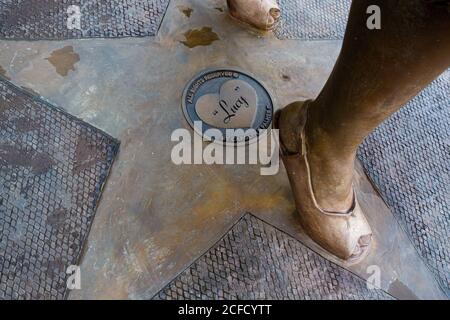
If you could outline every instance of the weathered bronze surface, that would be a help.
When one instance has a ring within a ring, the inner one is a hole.
[[[223,0],[172,0],[157,37],[149,39],[117,39],[113,40],[14,42],[0,41],[0,64],[15,84],[28,88],[64,107],[72,114],[120,139],[121,150],[104,190],[81,263],[82,289],[71,291],[69,298],[149,299],[209,248],[246,212],[250,212],[286,232],[323,256],[341,266],[340,262],[330,256],[308,238],[295,219],[293,200],[284,169],[276,176],[260,177],[259,169],[251,166],[176,166],[171,163],[170,134],[179,127],[191,130],[180,109],[180,96],[187,82],[201,69],[230,66],[248,71],[266,84],[273,95],[275,109],[294,101],[317,96],[333,67],[341,45],[341,41],[280,41],[269,35],[261,39],[230,21],[227,13],[216,9],[225,7]],[[374,250],[362,264],[348,268],[362,278],[368,278],[367,267],[378,264],[382,271],[381,285],[384,290],[392,290],[398,297],[445,298],[428,269],[388,208],[367,179],[359,166],[355,179],[360,203],[374,231]],[[80,58],[66,77],[61,77],[47,59],[54,51],[70,45]],[[190,49],[181,43],[187,30],[210,25],[222,40]],[[180,4],[195,9],[189,19],[179,9]]]
[[[105,182],[118,148],[118,142],[102,132],[12,85],[0,76],[0,299],[64,299],[68,292],[66,283],[71,271],[67,274],[70,266],[79,264],[80,258],[95,212]]]
[[[194,48],[198,46],[207,46],[211,45],[215,41],[220,40],[219,36],[213,31],[211,27],[201,27],[203,28],[191,29],[184,33],[185,40],[179,41],[189,48]]]
[[[237,300],[257,299],[298,300],[391,300],[391,296],[378,288],[368,289],[366,281],[322,257],[288,235],[250,214],[246,214],[239,221],[223,238],[157,294],[154,299],[169,300],[186,300],[214,299]]]
[[[0,3],[0,38],[15,40],[60,40],[74,38],[108,38],[154,36],[158,29],[170,0],[129,0],[125,1],[111,0],[96,1],[82,0],[73,0],[69,1],[59,0],[31,0],[27,1],[5,0]],[[75,27],[74,19],[79,19],[80,25]],[[76,12],[68,7],[77,6]]]

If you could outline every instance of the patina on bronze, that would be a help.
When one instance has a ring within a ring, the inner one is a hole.
[[[185,88],[182,99],[182,109],[187,120],[194,130],[206,140],[229,143],[235,143],[250,142],[257,138],[261,130],[270,129],[273,116],[273,102],[269,93],[261,83],[253,77],[239,70],[228,68],[222,69],[210,69],[201,72],[192,79]],[[216,129],[221,131],[222,140],[218,141],[209,129]],[[201,127],[195,125],[201,122]]]
[[[307,103],[307,112],[304,101],[297,101],[284,108],[276,117],[280,135],[280,144],[283,151],[282,158],[289,177],[303,227],[310,237],[330,252],[340,258],[360,262],[367,252],[370,242],[369,226],[357,217],[363,214],[354,209],[356,203],[353,176],[356,152],[365,137],[422,90],[450,66],[450,14],[447,5],[450,1],[424,1],[420,0],[402,1],[361,0],[352,2],[347,29],[340,55],[328,80],[317,98]],[[383,14],[381,30],[373,30],[367,27],[367,7],[376,4]],[[313,214],[327,212],[352,212],[356,218],[354,225],[343,223],[345,216],[330,219],[325,215]]]
[[[56,40],[90,38],[111,38],[155,36],[158,30],[163,17],[168,7],[169,0],[154,0],[150,1],[134,0],[123,1],[113,0],[94,1],[84,0],[67,1],[63,0],[31,0],[27,1],[8,0],[0,2],[0,39],[15,40]]]
[[[22,89],[17,87],[0,76],[0,256],[0,300],[50,300],[66,298],[69,292],[68,282],[74,271],[70,266],[78,266],[105,183],[119,147],[119,142],[107,134],[72,116],[61,109]]]
[[[251,214],[246,214],[211,248],[157,294],[152,298],[156,300],[186,300],[217,299],[221,300],[252,299],[320,299],[346,300],[350,298],[368,300],[384,300],[393,298],[388,294],[380,289],[369,290],[365,280],[337,265],[327,260],[303,244],[282,231]],[[271,276],[275,270],[284,276]],[[214,261],[214,268],[211,269],[211,261]],[[326,288],[320,291],[316,288]]]

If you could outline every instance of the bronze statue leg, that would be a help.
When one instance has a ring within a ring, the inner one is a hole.
[[[344,210],[351,205],[352,181],[356,150],[364,138],[384,120],[400,108],[450,66],[450,0],[358,0],[353,2],[342,50],[331,75],[319,96],[309,105],[308,116],[305,129],[311,170],[312,183],[318,203],[324,208],[332,210]],[[286,147],[292,152],[299,151],[298,138],[300,127],[297,121],[301,104],[294,104],[283,110],[280,117],[280,135]],[[381,8],[381,30],[368,30],[366,23],[369,16],[366,12],[368,6],[376,4]]]

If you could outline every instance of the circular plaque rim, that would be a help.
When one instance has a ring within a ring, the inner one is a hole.
[[[212,72],[229,71],[238,73],[248,77],[254,80],[265,92],[270,101],[272,110],[270,123],[267,129],[265,129],[269,134],[272,129],[272,126],[275,109],[274,100],[273,96],[263,81],[260,80],[251,73],[236,67],[211,67],[202,70],[198,72],[193,76],[191,78],[185,86],[183,90],[182,97],[182,102],[181,106],[184,117],[194,132],[200,135],[204,141],[215,143],[219,143],[223,145],[227,145],[236,146],[240,144],[250,144],[258,141],[260,137],[259,132],[257,136],[249,140],[231,142],[233,141],[218,141],[207,136],[203,132],[199,132],[195,126],[187,110],[186,99],[188,91],[192,84],[202,76]],[[224,128],[211,127],[215,129],[222,130]],[[237,129],[245,129],[243,128],[234,128]],[[205,123],[202,119],[201,122]]]

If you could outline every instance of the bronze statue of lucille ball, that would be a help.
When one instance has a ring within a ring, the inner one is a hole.
[[[372,239],[372,231],[360,207],[352,184],[356,151],[363,139],[381,123],[404,105],[450,66],[450,0],[353,0],[341,53],[329,78],[318,97],[307,101],[294,102],[275,114],[274,126],[280,130],[281,155],[288,174],[299,215],[300,222],[311,238],[331,253],[351,264],[360,262],[369,252]],[[281,12],[275,0],[228,0],[230,14],[236,19],[262,30],[271,30],[280,18]],[[368,9],[371,5],[379,8],[381,22],[378,28],[368,28]]]

